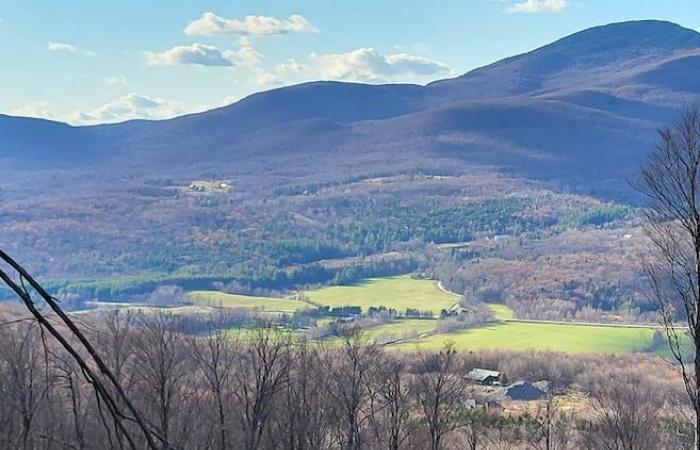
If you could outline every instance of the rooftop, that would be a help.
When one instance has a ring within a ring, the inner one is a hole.
[[[468,378],[479,381],[483,381],[487,379],[492,377],[496,378],[500,378],[501,373],[497,371],[484,369],[478,369],[478,368],[470,371],[467,375]]]

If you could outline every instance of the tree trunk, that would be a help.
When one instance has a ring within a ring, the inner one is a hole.
[[[695,427],[694,431],[695,439],[693,447],[696,450],[700,450],[700,410],[698,410],[698,405],[695,405]]]

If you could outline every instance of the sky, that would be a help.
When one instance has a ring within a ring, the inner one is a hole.
[[[672,21],[689,28],[700,29],[700,0],[116,0],[0,0],[0,113],[45,118],[81,125],[121,121],[137,118],[158,119],[220,107],[257,92],[306,81],[335,80],[371,83],[424,83],[456,76],[511,55],[528,51],[585,28],[615,22],[639,19],[659,19]]]

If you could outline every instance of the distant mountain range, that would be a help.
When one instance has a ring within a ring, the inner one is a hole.
[[[189,167],[214,167],[221,171],[243,168],[294,175],[295,171],[323,170],[325,164],[346,164],[359,172],[362,163],[417,169],[433,162],[441,167],[491,166],[527,178],[552,181],[576,188],[625,190],[620,186],[653,144],[657,127],[675,119],[681,106],[700,100],[700,33],[663,21],[636,21],[608,25],[585,30],[528,53],[511,57],[452,79],[426,85],[371,85],[335,82],[314,82],[257,93],[224,108],[162,121],[132,121],[114,125],[74,127],[51,121],[0,115],[0,159],[5,167],[107,167],[111,170],[157,170],[170,168],[187,171]]]

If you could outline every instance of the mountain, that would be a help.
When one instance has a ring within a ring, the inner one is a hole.
[[[648,20],[619,23],[596,27],[579,32],[528,53],[512,57],[473,71],[455,79],[434,82],[430,86],[441,99],[446,97],[475,99],[480,98],[494,98],[517,95],[534,95],[568,88],[613,83],[628,71],[633,71],[685,51],[700,49],[700,33],[669,22]]]
[[[98,145],[98,141],[93,134],[84,129],[73,127],[63,123],[40,119],[7,116],[0,114],[0,159],[5,158],[17,159],[23,162],[35,162],[41,164],[48,162],[60,162],[80,163]]]
[[[333,82],[308,83],[259,93],[224,108],[163,121],[134,121],[113,125],[74,127],[48,121],[0,116],[0,154],[7,166],[56,166],[91,164],[96,167],[108,160],[111,171],[175,169],[182,171],[212,169],[228,173],[245,170],[249,173],[282,173],[292,178],[296,172],[326,171],[329,178],[379,170],[377,164],[383,164],[386,171],[442,167],[463,168],[488,165],[522,177],[556,182],[577,190],[616,195],[627,189],[624,180],[653,142],[656,128],[675,118],[681,105],[700,99],[700,33],[663,21],[637,21],[606,25],[585,30],[528,53],[508,58],[458,77],[425,85],[373,85]],[[344,166],[346,171],[339,175],[332,166]]]

